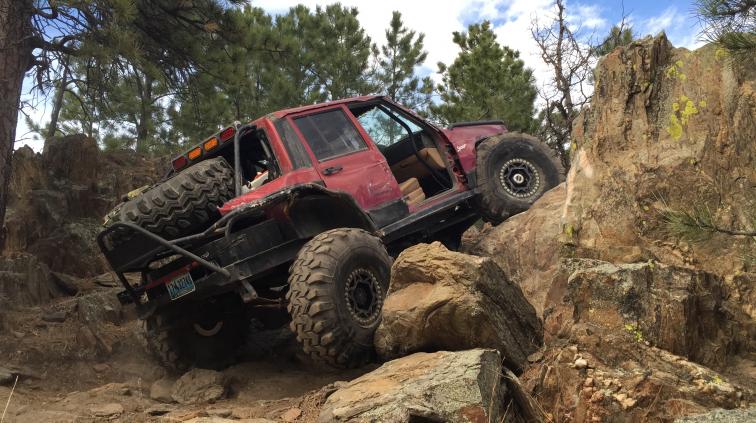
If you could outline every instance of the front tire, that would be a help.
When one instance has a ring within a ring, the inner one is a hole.
[[[172,313],[154,315],[142,321],[142,334],[151,353],[167,370],[176,373],[183,372],[193,367],[219,370],[234,363],[246,342],[249,334],[249,320],[243,311],[241,301],[231,296],[211,300],[193,309],[185,309]]]
[[[342,228],[321,233],[305,244],[290,269],[288,299],[288,310],[292,320],[290,326],[306,354],[315,361],[334,367],[352,367],[364,364],[373,353],[373,335],[380,321],[382,305],[389,285],[391,261],[381,240],[362,229]]]
[[[564,169],[552,150],[533,136],[516,133],[506,133],[483,140],[477,147],[477,182],[480,192],[476,199],[476,206],[483,220],[496,224],[500,223],[509,217],[526,210],[547,191],[564,181]]]

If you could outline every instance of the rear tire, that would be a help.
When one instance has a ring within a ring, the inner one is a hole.
[[[233,171],[223,158],[218,157],[200,162],[184,170],[168,180],[154,186],[132,199],[117,206],[106,218],[105,227],[111,226],[114,222],[126,222],[135,224],[167,239],[173,239],[188,235],[207,228],[220,216],[217,208],[234,196],[234,184]],[[126,234],[121,234],[117,232],[113,240],[118,243],[125,241]]]
[[[476,206],[483,220],[496,224],[500,223],[509,217],[526,210],[547,191],[564,181],[564,170],[559,160],[550,148],[533,136],[516,133],[507,133],[485,139],[477,147],[477,182],[480,192],[476,199]]]
[[[149,350],[158,361],[168,370],[175,373],[181,373],[193,367],[219,370],[233,364],[237,359],[249,335],[249,320],[243,310],[243,306],[238,298],[229,296],[204,303],[196,309],[184,309],[177,313],[153,315],[142,321],[142,334]]]
[[[354,367],[365,363],[373,354],[373,335],[380,321],[382,305],[389,285],[391,261],[381,240],[361,229],[343,228],[324,232],[315,237],[303,246],[290,270],[288,299],[288,310],[292,320],[290,326],[306,354],[315,361],[334,367]]]

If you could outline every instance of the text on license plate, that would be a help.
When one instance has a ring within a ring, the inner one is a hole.
[[[195,285],[193,280],[190,274],[188,273],[182,275],[175,278],[166,284],[166,287],[169,293],[171,300],[175,300],[194,291],[195,291]]]

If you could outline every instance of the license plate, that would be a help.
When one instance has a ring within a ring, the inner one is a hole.
[[[195,291],[195,285],[193,280],[190,274],[188,273],[182,275],[175,278],[166,284],[166,287],[169,293],[171,300],[175,300],[194,291]]]

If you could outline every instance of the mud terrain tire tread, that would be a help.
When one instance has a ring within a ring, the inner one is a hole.
[[[169,330],[164,328],[162,324],[162,320],[160,316],[153,316],[153,317],[139,321],[141,326],[140,334],[147,348],[153,355],[168,371],[176,373],[182,372],[188,369],[191,364],[186,360],[182,359],[180,352],[180,347],[171,334]]]
[[[380,317],[368,328],[355,326],[345,308],[344,291],[340,289],[339,273],[344,273],[341,263],[347,263],[349,255],[359,250],[371,255],[385,296],[390,276],[391,259],[379,238],[361,229],[343,228],[326,231],[318,235],[304,245],[290,269],[289,288],[287,295],[289,313],[292,319],[290,326],[306,354],[317,363],[337,368],[352,367],[363,364],[374,353],[372,339],[373,332],[380,322]]]
[[[507,218],[528,209],[533,202],[545,192],[564,181],[565,170],[555,152],[544,143],[531,135],[511,132],[490,137],[480,142],[477,147],[477,184],[481,193],[475,197],[476,206],[483,220],[495,224],[500,223]],[[544,173],[544,185],[533,201],[519,200],[514,198],[504,199],[496,191],[497,180],[492,178],[493,171],[491,162],[495,154],[502,154],[502,149],[527,149],[535,155],[534,160]]]
[[[118,206],[118,211],[112,214],[105,223],[106,227],[120,221],[133,223],[167,239],[173,239],[187,235],[206,228],[219,216],[218,207],[234,196],[234,185],[233,170],[223,158],[218,157],[200,162],[184,170],[170,179],[155,186],[136,197]]]

